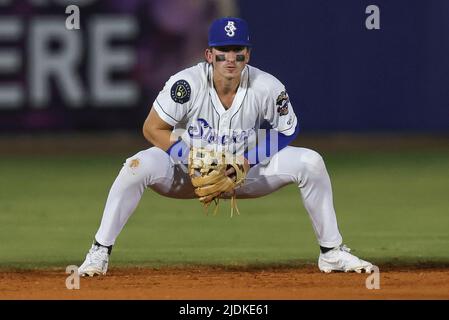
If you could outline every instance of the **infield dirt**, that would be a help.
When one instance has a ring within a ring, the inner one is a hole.
[[[90,278],[80,278],[80,290],[68,290],[65,286],[67,274],[61,269],[39,270],[8,270],[0,273],[0,299],[151,299],[164,300],[179,299],[183,300],[194,299],[220,300],[233,299],[275,300],[330,299],[449,299],[449,268],[408,268],[396,267],[380,268],[380,289],[366,289],[367,274],[343,273],[322,274],[314,265],[299,268],[270,268],[262,269],[210,267],[164,268],[157,269],[143,268],[111,268],[106,276]]]

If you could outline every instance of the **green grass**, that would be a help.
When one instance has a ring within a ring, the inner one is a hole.
[[[292,185],[266,197],[238,202],[242,215],[229,218],[229,201],[222,202],[218,216],[205,216],[198,201],[167,199],[148,190],[116,242],[111,260],[113,266],[154,266],[197,264],[215,264],[231,266],[250,265],[286,265],[316,262],[318,249],[309,218],[301,202],[298,190]],[[426,262],[449,263],[449,151],[417,153],[352,153],[324,155],[333,184],[335,205],[340,228],[346,244],[354,249],[356,254],[375,262],[412,263]],[[108,190],[122,164],[122,156],[8,157],[3,156],[0,161],[0,268],[26,268],[59,267],[82,262],[99,224]]]

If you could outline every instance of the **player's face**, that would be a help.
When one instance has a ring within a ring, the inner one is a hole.
[[[228,46],[224,47],[215,47],[206,50],[206,60],[214,65],[214,72],[227,79],[240,78],[241,73],[248,62],[250,56],[250,52],[247,47],[239,46]]]

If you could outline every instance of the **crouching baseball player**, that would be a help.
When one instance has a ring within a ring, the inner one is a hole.
[[[219,198],[231,198],[232,213],[238,213],[236,199],[262,197],[292,183],[297,186],[312,223],[320,248],[318,267],[322,272],[340,271],[371,272],[372,264],[351,254],[342,241],[333,204],[331,182],[322,158],[317,152],[304,148],[288,146],[298,134],[299,124],[284,85],[272,75],[249,65],[251,43],[247,23],[239,18],[227,17],[213,21],[209,31],[209,45],[205,52],[205,61],[181,71],[170,78],[156,99],[143,127],[143,134],[154,146],[127,159],[110,190],[99,229],[84,262],[79,268],[79,274],[92,276],[106,273],[112,248],[119,234],[139,203],[145,189],[149,188],[164,196],[183,199],[198,198],[206,208],[211,204],[218,206]]]

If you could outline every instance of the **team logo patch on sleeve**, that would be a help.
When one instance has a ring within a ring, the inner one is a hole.
[[[183,104],[189,101],[191,93],[191,89],[189,84],[187,81],[183,80],[179,80],[175,82],[171,88],[171,97],[174,102]]]
[[[288,108],[289,99],[287,94],[286,91],[282,91],[276,100],[277,111],[280,115],[281,116],[287,115],[289,111]]]

